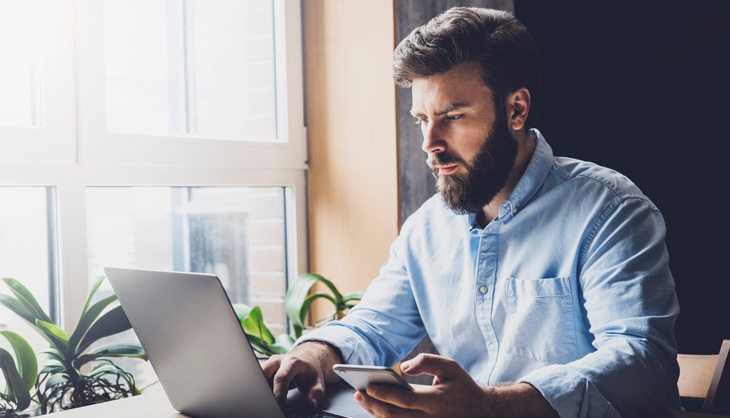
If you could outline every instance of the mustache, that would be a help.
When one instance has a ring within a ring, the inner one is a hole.
[[[458,157],[448,154],[442,152],[442,153],[433,154],[429,155],[426,161],[428,166],[432,169],[435,169],[437,166],[441,166],[457,164],[466,165],[465,161]]]

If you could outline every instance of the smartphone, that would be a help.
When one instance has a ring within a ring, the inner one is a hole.
[[[408,383],[392,369],[386,367],[376,366],[348,365],[349,364],[335,364],[332,369],[336,374],[358,391],[364,391],[369,384],[376,384],[394,386],[413,390],[412,386]]]

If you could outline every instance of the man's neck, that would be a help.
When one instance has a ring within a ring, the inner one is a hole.
[[[518,151],[513,168],[508,177],[506,184],[488,205],[484,206],[482,211],[477,214],[477,221],[481,228],[485,228],[494,218],[498,216],[500,207],[504,204],[509,197],[523,175],[533,155],[536,145],[529,130],[518,131],[516,139],[518,146]]]

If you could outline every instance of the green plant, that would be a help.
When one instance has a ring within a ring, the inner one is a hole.
[[[358,291],[347,294],[343,296],[332,282],[317,274],[311,273],[307,273],[299,276],[290,286],[287,292],[285,300],[285,306],[287,315],[292,323],[296,339],[302,336],[303,331],[306,327],[305,322],[313,301],[319,298],[323,298],[329,300],[334,306],[334,310],[330,315],[311,322],[318,326],[336,319],[341,319],[354,306],[353,302],[361,300],[365,291]],[[318,282],[324,284],[332,293],[318,292],[310,294],[310,289]]]
[[[37,379],[38,367],[35,353],[27,341],[18,334],[10,331],[0,331],[0,334],[8,340],[15,354],[15,358],[5,349],[0,348],[0,365],[5,381],[5,391],[0,393],[0,418],[13,417],[30,406],[31,400],[31,392],[35,385]]]
[[[258,306],[250,307],[244,304],[233,304],[234,310],[247,336],[249,341],[255,350],[266,355],[283,354],[289,351],[292,347],[295,341],[290,335],[283,333],[275,338],[273,334],[265,324],[261,310]]]
[[[340,319],[354,306],[353,302],[362,299],[364,291],[353,292],[343,296],[332,282],[317,274],[308,273],[300,275],[290,286],[285,297],[285,308],[292,325],[294,332],[294,336],[284,333],[275,338],[263,320],[263,314],[258,306],[250,307],[243,304],[233,304],[234,309],[242,326],[255,350],[265,355],[282,354],[288,352],[292,347],[296,339],[300,337],[306,327],[305,322],[313,301],[319,298],[324,298],[333,303],[335,310],[331,314],[314,322],[316,327],[335,319]],[[320,292],[309,294],[312,287],[316,282],[322,282],[332,293]]]
[[[3,279],[15,297],[0,293],[0,302],[33,326],[36,331],[50,343],[50,349],[44,353],[49,357],[49,362],[41,371],[36,382],[37,400],[41,414],[57,410],[86,405],[139,394],[139,390],[135,385],[133,376],[115,365],[109,358],[124,357],[147,359],[142,347],[137,344],[116,343],[100,346],[87,351],[94,344],[101,339],[130,329],[131,325],[120,305],[108,309],[117,299],[116,295],[112,295],[91,304],[92,299],[105,278],[101,278],[90,291],[78,322],[71,335],[55,324],[40,306],[30,291],[15,279]],[[81,367],[92,361],[101,361],[87,374],[82,373]]]

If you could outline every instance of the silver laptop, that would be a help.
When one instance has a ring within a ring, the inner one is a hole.
[[[147,355],[173,407],[184,414],[199,418],[219,418],[248,417],[263,418],[306,417],[307,413],[300,408],[303,403],[282,409],[275,398],[219,279],[215,275],[204,274],[109,268],[104,268],[105,272]],[[327,397],[322,406],[327,413],[318,416],[371,417],[355,400],[350,390],[331,390],[327,389]],[[290,401],[295,404],[298,392],[295,388],[289,394]]]

